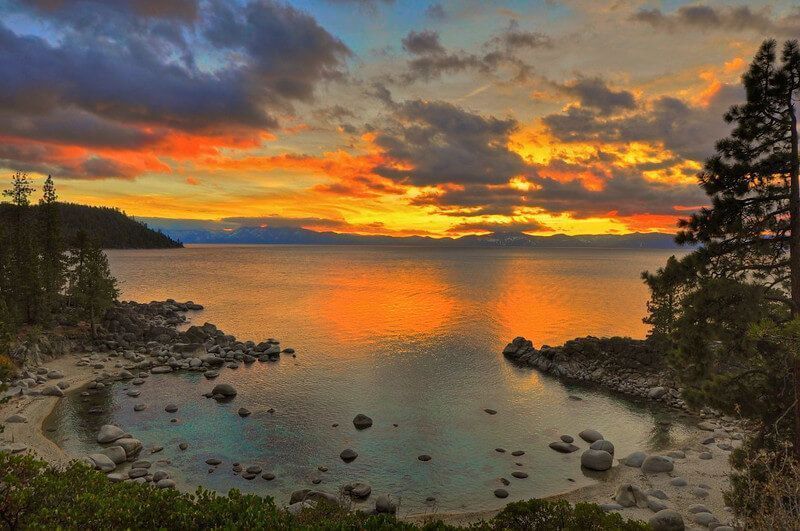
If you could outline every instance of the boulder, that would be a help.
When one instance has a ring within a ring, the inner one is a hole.
[[[498,498],[503,499],[508,497],[509,495],[508,491],[505,489],[499,488],[494,490],[494,495]]]
[[[349,448],[344,450],[340,453],[340,458],[346,463],[347,463],[351,462],[357,458],[358,454],[353,450]]]
[[[98,443],[105,444],[113,442],[126,436],[126,433],[120,428],[113,425],[107,424],[101,426],[96,439]]]
[[[581,456],[581,465],[588,469],[596,471],[605,471],[610,469],[613,464],[613,457],[608,451],[588,449]]]
[[[557,451],[561,453],[571,453],[577,451],[579,448],[573,444],[562,441],[557,441],[549,444],[550,448]]]
[[[344,486],[343,491],[347,494],[354,498],[361,499],[365,499],[369,497],[371,493],[371,486],[365,483],[357,482],[358,483],[349,484]]]
[[[603,439],[603,436],[597,431],[593,429],[587,429],[580,432],[579,435],[580,438],[587,442],[592,443]]]
[[[62,397],[65,395],[62,389],[55,385],[45,387],[41,392],[41,395],[45,396]]]
[[[574,438],[572,436],[568,435],[562,435],[561,434],[560,439],[562,442],[570,444],[574,442]]]
[[[212,391],[212,395],[218,395],[222,396],[226,398],[231,398],[236,396],[237,392],[235,388],[230,384],[218,384],[214,386]]]
[[[648,501],[648,497],[644,490],[637,486],[627,483],[618,486],[615,494],[612,498],[623,507],[632,507],[636,506],[642,508],[647,507]]]
[[[95,469],[99,470],[103,472],[112,472],[116,469],[116,465],[108,456],[98,453],[93,454],[89,454],[89,459],[93,462]]]
[[[242,407],[238,409],[238,415],[243,418],[248,416],[251,415],[251,411],[246,408]]]
[[[623,464],[627,466],[637,468],[641,467],[643,463],[647,456],[644,452],[637,451],[632,453],[622,460]]]
[[[124,449],[120,446],[115,445],[103,449],[99,452],[110,458],[115,464],[119,465],[127,460],[127,455]]]
[[[664,387],[659,386],[657,387],[653,387],[648,390],[647,395],[649,399],[658,399],[665,395],[669,391]]]
[[[7,418],[5,422],[8,423],[27,423],[28,421],[26,417],[20,414],[13,414]]]
[[[393,501],[389,495],[383,494],[377,497],[375,505],[375,511],[380,514],[395,514],[397,511],[397,504]]]
[[[660,473],[671,472],[674,468],[674,464],[672,459],[666,456],[651,455],[644,460],[641,466],[641,470],[645,473]]]
[[[143,446],[141,441],[137,439],[129,437],[124,437],[115,441],[114,440],[115,444],[121,446],[125,451],[128,458],[132,458],[139,454]]]
[[[161,479],[160,481],[156,482],[156,487],[162,489],[171,488],[175,488],[176,486],[176,482],[171,479],[167,478],[165,479]]]
[[[686,528],[682,516],[677,511],[669,509],[664,509],[656,513],[649,519],[649,523],[654,531],[682,531]]]
[[[615,448],[613,444],[609,441],[602,439],[597,441],[596,441],[590,445],[590,449],[595,450],[601,450],[607,452],[613,456]]]
[[[358,414],[353,418],[353,423],[356,429],[361,430],[369,428],[373,425],[373,420],[369,417],[363,414]]]
[[[649,496],[647,502],[647,507],[654,512],[658,512],[668,508],[668,506],[663,500],[653,496]]]

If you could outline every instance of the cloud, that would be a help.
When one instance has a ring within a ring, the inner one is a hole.
[[[450,103],[435,101],[410,100],[397,105],[390,120],[375,134],[374,143],[392,163],[374,168],[375,173],[401,183],[422,186],[438,185],[443,183],[460,184],[482,183],[487,184],[507,183],[512,177],[527,172],[527,165],[518,154],[509,150],[507,146],[509,135],[519,126],[515,120],[487,117],[467,111]]]
[[[631,18],[635,21],[647,24],[655,28],[670,31],[692,30],[713,31],[753,31],[762,34],[775,34],[795,38],[800,31],[800,12],[797,8],[789,14],[782,17],[775,17],[769,8],[754,10],[747,6],[725,7],[720,7],[697,4],[696,5],[682,6],[673,12],[666,13],[657,8],[650,9],[644,8],[635,13]]]
[[[729,133],[730,127],[723,121],[723,116],[730,106],[742,100],[742,87],[726,85],[713,95],[706,106],[694,106],[672,96],[662,96],[640,104],[632,113],[610,117],[600,108],[569,107],[565,112],[547,115],[542,120],[557,139],[566,142],[598,141],[603,142],[629,142],[638,141],[662,143],[664,147],[687,159],[701,161],[713,153],[715,142]]]
[[[404,49],[414,55],[438,54],[445,53],[445,50],[439,41],[439,34],[433,31],[426,30],[421,32],[410,31],[401,41]]]
[[[437,2],[431,4],[426,8],[425,13],[426,17],[427,17],[433,21],[440,22],[446,20],[448,16],[447,12],[441,4]]]
[[[631,92],[624,90],[615,91],[609,88],[601,78],[589,78],[581,77],[577,79],[557,87],[563,92],[578,98],[581,106],[595,109],[602,114],[611,114],[620,110],[633,109],[636,104],[634,96]]]

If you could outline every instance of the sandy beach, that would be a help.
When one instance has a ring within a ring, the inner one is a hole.
[[[701,443],[713,433],[696,428],[691,435],[672,448],[664,449],[661,454],[676,450],[683,451],[687,457],[674,459],[675,469],[670,473],[646,474],[639,468],[626,466],[620,462],[625,456],[615,456],[615,465],[610,471],[596,474],[598,483],[553,496],[552,499],[564,499],[571,503],[586,502],[601,504],[614,503],[613,497],[619,486],[629,484],[640,487],[645,491],[659,490],[666,494],[665,505],[680,512],[687,524],[693,522],[692,506],[702,504],[723,523],[729,519],[722,493],[727,489],[730,466],[727,458],[730,453],[717,447],[718,443],[735,445],[739,442],[726,437],[723,431],[715,431],[716,443],[705,444]],[[45,396],[21,396],[13,399],[0,408],[0,418],[5,419],[16,413],[27,418],[27,423],[7,423],[2,438],[2,444],[7,447],[23,445],[30,452],[60,467],[79,456],[69,455],[45,435],[43,423],[61,398]],[[46,364],[49,370],[60,371],[70,386],[66,393],[78,393],[80,388],[101,374],[102,370],[94,369],[90,366],[76,366],[81,355],[71,354]],[[450,524],[468,524],[491,518],[498,510],[474,512],[412,514],[400,515],[403,519],[418,522],[439,518]],[[654,513],[650,508],[634,506],[617,510],[626,517],[647,521]],[[683,487],[672,484],[674,478],[682,478],[686,483]],[[704,452],[709,452],[712,459],[702,459],[698,456]]]

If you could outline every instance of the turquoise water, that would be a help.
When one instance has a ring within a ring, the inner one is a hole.
[[[644,336],[642,317],[647,294],[638,277],[640,270],[659,266],[669,254],[665,251],[448,249],[274,246],[262,247],[197,247],[177,250],[109,252],[113,272],[123,281],[123,297],[143,301],[168,298],[196,300],[207,308],[191,317],[195,323],[210,321],[242,340],[276,337],[297,350],[297,357],[225,371],[212,383],[197,374],[153,375],[142,385],[140,398],[127,397],[122,383],[87,401],[75,396],[61,402],[51,419],[54,440],[75,451],[91,450],[98,425],[109,422],[120,424],[149,445],[163,445],[166,450],[151,457],[171,460],[169,469],[185,483],[225,491],[232,487],[274,497],[283,504],[294,489],[312,487],[334,492],[348,481],[366,481],[375,493],[390,493],[401,499],[401,512],[477,510],[498,507],[511,500],[550,495],[597,480],[581,472],[578,453],[563,456],[546,447],[561,434],[594,427],[616,444],[618,457],[636,449],[656,447],[684,434],[681,424],[665,425],[656,421],[663,413],[585,388],[570,387],[534,371],[512,366],[499,352],[514,335],[525,335],[538,344],[554,344],[580,334]],[[245,480],[230,471],[232,461],[259,465],[278,476],[274,481]],[[215,383],[232,382],[240,393],[231,403],[220,404],[202,397]],[[357,432],[350,421],[358,413],[365,413],[376,421],[372,428]],[[502,476],[511,480],[509,500],[499,501],[492,494]],[[347,465],[337,457],[350,446],[360,457]],[[226,461],[213,474],[203,462],[211,456]],[[243,420],[235,412],[245,406],[254,413]],[[132,408],[136,402],[148,403],[148,409],[135,414]],[[180,406],[174,415],[163,411],[170,401]],[[529,473],[527,480],[510,477],[515,469]],[[105,412],[97,416],[87,411],[99,405]],[[420,453],[433,456],[429,463],[417,460]],[[191,446],[183,453],[176,446],[185,441]],[[510,456],[512,450],[525,450],[523,457]],[[569,399],[570,393],[583,396],[582,402]],[[485,407],[499,411],[495,416],[484,413]]]

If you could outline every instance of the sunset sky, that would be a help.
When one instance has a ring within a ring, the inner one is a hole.
[[[5,174],[27,170],[39,185],[43,175],[53,174],[62,200],[118,207],[139,218],[171,218],[185,221],[157,222],[174,227],[296,226],[342,232],[440,236],[508,230],[536,233],[615,233],[674,230],[675,220],[706,201],[693,178],[716,141],[726,133],[722,112],[743,97],[738,81],[762,38],[800,38],[800,8],[792,1],[723,2],[546,0],[530,1],[293,0],[0,0],[0,167]]]

